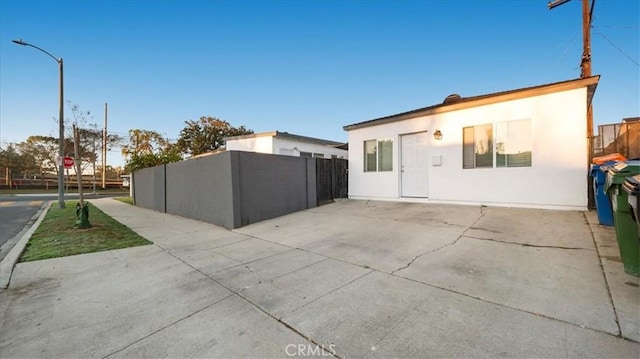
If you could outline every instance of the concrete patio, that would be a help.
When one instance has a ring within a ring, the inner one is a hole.
[[[624,274],[612,228],[598,226],[595,213],[347,200],[254,224],[232,231],[209,224],[135,207],[108,198],[91,203],[155,244],[148,246],[19,264],[15,267],[8,290],[1,291],[1,323],[0,357],[282,357],[334,355],[338,357],[550,357],[640,358],[640,291],[637,278]]]

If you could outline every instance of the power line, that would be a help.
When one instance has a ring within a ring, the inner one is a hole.
[[[603,28],[618,29],[638,29],[638,26],[630,25],[599,25],[597,26],[591,26],[596,29],[601,27]]]
[[[630,56],[626,53],[620,48],[610,40],[602,33],[601,32],[597,32],[597,34],[598,34],[622,54],[635,64],[636,66],[640,67],[640,64]]]
[[[577,37],[578,31],[575,31],[569,41],[569,43],[562,54],[561,53],[561,57],[556,61],[556,65],[564,59],[569,51],[569,50],[573,48],[577,40]]]

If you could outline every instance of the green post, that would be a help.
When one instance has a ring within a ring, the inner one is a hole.
[[[74,225],[74,228],[79,228],[81,229],[93,227],[89,221],[89,209],[88,202],[86,202],[82,207],[79,202],[76,205],[76,212],[77,220]]]

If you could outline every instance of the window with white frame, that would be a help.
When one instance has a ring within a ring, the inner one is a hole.
[[[364,172],[378,172],[393,171],[393,141],[390,139],[381,139],[379,140],[370,140],[364,141]]]
[[[493,124],[484,124],[482,125],[472,126],[463,128],[463,168],[472,168],[493,167]]]
[[[496,124],[496,167],[532,167],[532,154],[533,146],[531,124],[531,119],[524,119],[520,120],[500,122]]]
[[[532,140],[531,119],[516,120],[499,122],[494,125],[488,124],[466,127],[463,128],[463,168],[493,168],[495,162],[495,167],[530,167],[532,164],[532,152],[533,144]]]

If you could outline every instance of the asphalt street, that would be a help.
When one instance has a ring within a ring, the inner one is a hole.
[[[7,241],[16,235],[26,226],[30,219],[44,203],[44,200],[32,199],[15,201],[17,200],[12,200],[8,201],[3,198],[0,202],[0,218],[2,219],[0,222],[0,246],[4,245]]]

